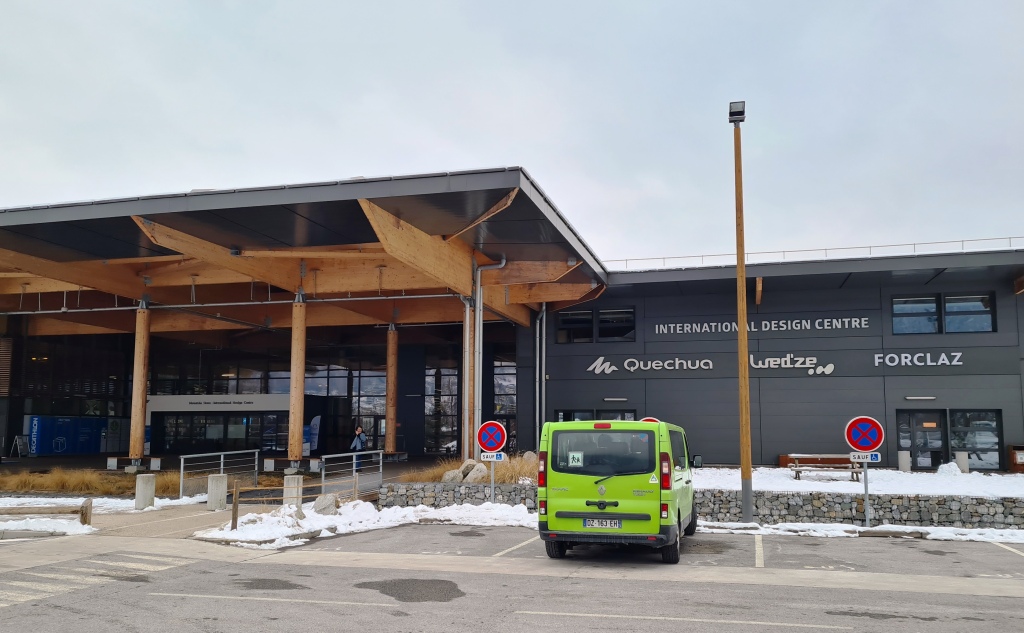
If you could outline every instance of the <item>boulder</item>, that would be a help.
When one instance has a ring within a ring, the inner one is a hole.
[[[441,479],[441,483],[461,483],[463,480],[463,475],[460,469],[454,469],[445,472]]]
[[[325,494],[317,497],[312,508],[312,511],[317,514],[324,515],[335,515],[339,506],[339,501],[337,495],[333,494]]]
[[[490,474],[488,467],[482,464],[476,464],[463,481],[463,483],[470,484],[477,484],[489,482]]]
[[[522,459],[529,461],[533,461],[535,462],[539,460],[537,454],[531,451],[527,451],[522,455]]]
[[[459,470],[463,477],[464,478],[469,475],[469,474],[478,464],[474,459],[468,459],[460,466]]]

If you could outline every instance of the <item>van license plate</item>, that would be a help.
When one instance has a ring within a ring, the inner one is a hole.
[[[584,519],[584,528],[614,528],[616,529],[621,528],[621,524],[620,520],[614,519]]]

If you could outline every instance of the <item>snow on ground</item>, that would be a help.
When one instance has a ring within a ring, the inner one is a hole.
[[[908,538],[915,538],[918,533],[928,540],[961,541],[984,541],[1014,543],[1024,543],[1024,530],[1011,528],[997,529],[975,529],[943,527],[888,525],[867,528],[847,524],[825,523],[784,523],[762,526],[755,523],[718,523],[698,521],[698,533],[727,534],[782,535],[825,537],[846,537],[869,536],[873,533],[897,538],[902,533]]]
[[[960,472],[954,463],[941,466],[938,472],[905,472],[887,469],[869,468],[868,480],[870,494],[891,494],[990,497],[1024,497],[1024,474],[991,474],[976,472],[965,474]],[[808,492],[833,492],[863,494],[864,482],[850,481],[849,472],[802,472],[800,480],[796,480],[791,469],[762,467],[753,470],[752,486],[755,491]],[[693,470],[695,488],[701,489],[741,490],[740,470],[732,468],[698,468]]]
[[[82,526],[77,518],[66,519],[54,518],[49,515],[7,517],[0,515],[0,531],[27,531],[50,532],[69,534],[85,534],[97,531],[92,526]],[[93,514],[104,514],[145,512],[171,506],[205,503],[206,494],[178,499],[159,498],[155,500],[155,506],[141,511],[135,510],[135,499],[111,498],[93,498]],[[85,497],[0,497],[0,507],[79,506],[85,501]]]
[[[93,514],[107,514],[133,512],[143,512],[173,506],[206,503],[207,496],[203,494],[179,499],[157,498],[154,507],[139,511],[135,510],[135,498],[113,498],[99,497],[93,498]],[[0,497],[0,507],[25,507],[58,505],[63,506],[79,506],[85,501],[85,497],[66,497],[60,496],[44,497]],[[0,523],[1,530],[4,523]]]
[[[537,517],[523,505],[514,506],[486,503],[476,506],[466,504],[435,508],[420,506],[407,508],[393,507],[377,510],[373,504],[361,501],[342,504],[336,515],[323,515],[312,512],[312,503],[303,504],[304,519],[297,519],[295,506],[285,506],[267,514],[254,513],[240,517],[237,530],[230,530],[227,525],[223,528],[196,532],[195,537],[231,541],[235,544],[255,544],[262,549],[278,549],[282,547],[302,544],[306,540],[290,538],[301,535],[324,536],[334,534],[345,534],[394,527],[407,524],[435,522],[473,526],[517,526],[537,529]]]

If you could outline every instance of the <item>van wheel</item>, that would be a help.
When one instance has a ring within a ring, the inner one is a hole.
[[[692,505],[691,515],[691,519],[686,527],[682,533],[686,536],[692,536],[695,534],[697,527],[697,518],[696,509],[695,505]]]
[[[662,559],[664,563],[673,564],[677,564],[680,560],[680,538],[677,530],[677,536],[674,542],[668,544],[662,547],[661,550]]]
[[[546,552],[549,558],[556,559],[565,558],[567,549],[568,549],[567,544],[563,542],[547,541],[545,543]]]

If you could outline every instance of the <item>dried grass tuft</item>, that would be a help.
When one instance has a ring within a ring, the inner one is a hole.
[[[495,464],[495,484],[516,484],[528,480],[532,483],[536,483],[537,469],[537,459],[525,459],[521,456],[510,456],[509,461]],[[460,468],[463,463],[462,459],[452,458],[443,458],[431,466],[403,473],[398,477],[398,481],[405,483],[421,483],[440,482],[445,472]]]

